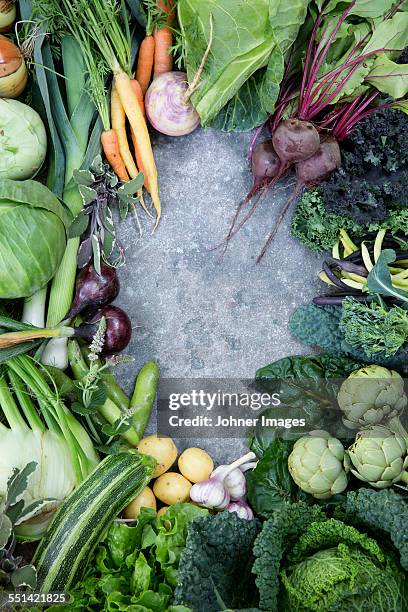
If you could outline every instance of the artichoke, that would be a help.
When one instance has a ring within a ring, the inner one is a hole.
[[[377,488],[385,488],[401,480],[406,481],[408,476],[404,470],[408,466],[407,445],[405,439],[383,425],[375,425],[359,432],[354,443],[348,450],[352,473],[361,480],[368,483]]]
[[[381,423],[399,415],[407,405],[407,398],[404,391],[404,382],[401,376],[395,371],[376,365],[370,365],[353,372],[344,382],[340,388],[337,398],[339,406],[344,413],[343,420],[344,425],[350,429],[356,429]]]
[[[332,437],[327,431],[316,430],[311,432],[306,436],[297,440],[288,459],[288,466],[290,474],[297,485],[304,491],[319,499],[326,499],[345,490],[347,486],[347,472],[349,468],[349,461],[342,443],[337,439]]]

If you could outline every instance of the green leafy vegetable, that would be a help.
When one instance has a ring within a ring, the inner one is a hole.
[[[204,126],[214,120],[221,109],[225,108],[216,120],[216,125],[228,130],[249,129],[265,120],[268,112],[272,112],[277,98],[284,71],[284,56],[296,38],[300,27],[304,21],[309,0],[290,0],[271,3],[267,0],[243,0],[235,1],[227,0],[204,2],[197,0],[179,0],[178,7],[179,20],[182,33],[188,78],[190,83],[197,72],[208,43],[211,15],[214,33],[211,51],[206,63],[199,88],[191,97]]]
[[[134,612],[166,612],[186,612],[185,608],[172,605],[174,588],[176,587],[180,558],[185,546],[189,523],[198,517],[203,517],[209,511],[189,504],[177,504],[170,507],[162,517],[158,518],[153,510],[143,507],[137,520],[131,525],[116,522],[112,524],[108,532],[96,550],[94,558],[89,564],[84,580],[71,592],[71,603],[66,607],[67,611],[87,610],[97,612],[119,610]]]
[[[394,355],[402,348],[408,337],[408,312],[398,306],[388,308],[384,305],[373,302],[368,305],[359,302],[348,296],[342,303],[342,316],[340,325],[345,341],[353,347],[362,349],[369,359],[379,353],[384,353],[386,357]]]
[[[0,590],[13,591],[19,588],[28,587],[32,589],[36,588],[36,571],[33,565],[22,565],[22,557],[15,553],[16,539],[14,527],[33,509],[22,500],[25,495],[30,475],[35,471],[37,466],[36,462],[31,462],[21,469],[14,469],[7,482],[6,490],[3,497],[0,496]]]
[[[271,442],[264,452],[255,469],[250,471],[247,477],[248,499],[253,510],[262,517],[269,518],[274,512],[279,510],[288,502],[298,501],[303,497],[302,492],[296,485],[290,475],[288,468],[288,459],[293,445],[291,442],[277,438]]]
[[[341,328],[342,310],[342,306],[318,306],[314,304],[309,304],[300,307],[294,312],[289,322],[289,328],[292,334],[301,342],[308,345],[322,348],[324,350],[331,351],[335,354],[349,356],[363,363],[368,360],[367,353],[359,346],[353,346],[347,343]],[[381,365],[398,369],[402,367],[406,361],[406,352],[400,351],[392,356],[388,357],[383,353],[372,353],[369,361]]]
[[[335,422],[338,428],[338,417],[335,411],[330,409],[335,402],[340,384],[340,379],[347,377],[351,372],[362,366],[361,362],[345,357],[341,357],[334,353],[312,356],[299,356],[287,357],[276,361],[258,370],[255,379],[257,385],[271,394],[278,393],[282,405],[291,408],[297,416],[305,417],[311,429],[330,429],[330,423]],[[300,435],[295,433],[296,428],[283,431],[282,428],[268,427],[259,423],[255,430],[251,445],[252,450],[261,458],[270,445],[278,436],[293,440]],[[263,477],[284,478],[285,471],[279,476],[280,467],[276,465],[277,473],[268,475],[267,461],[260,467],[259,476],[266,469]],[[276,409],[271,408],[261,413],[266,417],[273,417]],[[275,449],[278,455],[282,457],[288,450],[278,445]],[[283,489],[283,498],[287,497],[289,491],[285,485]],[[304,433],[304,429],[300,429],[300,433]],[[328,350],[336,347],[332,346]]]
[[[371,490],[364,494],[349,492],[344,507],[340,513],[341,520],[328,518],[319,506],[307,506],[301,502],[288,505],[265,522],[261,533],[255,541],[254,552],[256,558],[253,569],[260,595],[260,608],[264,610],[299,609],[318,611],[335,610],[343,611],[368,609],[374,612],[380,612],[385,609],[403,612],[407,605],[407,578],[402,570],[386,536],[390,533],[392,540],[401,544],[401,523],[397,522],[389,530],[385,528],[385,517],[399,509],[405,515],[402,498],[395,493],[385,499],[384,493]],[[368,527],[376,531],[377,524],[384,534],[379,540],[369,537],[365,532]],[[367,516],[364,509],[363,501],[367,501]],[[357,523],[362,532],[352,525]]]
[[[43,185],[35,181],[15,181],[3,178],[0,182],[0,255],[2,262],[0,273],[0,299],[15,298],[30,296],[45,285],[53,276],[62,258],[66,244],[66,233],[68,218],[65,209],[56,197]]]
[[[188,607],[197,612],[218,612],[225,609],[256,606],[258,599],[251,572],[253,562],[252,549],[255,538],[259,531],[259,524],[257,520],[240,519],[236,513],[222,512],[216,515],[200,518],[189,525],[186,547],[179,566],[179,582],[175,594],[175,602]]]
[[[408,302],[408,292],[393,286],[391,279],[391,275],[387,265],[395,262],[396,255],[395,251],[391,249],[384,249],[381,253],[376,264],[373,268],[368,276],[367,285],[370,292],[379,294],[385,296],[389,296],[404,302]]]

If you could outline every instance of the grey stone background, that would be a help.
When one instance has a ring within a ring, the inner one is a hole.
[[[287,328],[288,319],[297,306],[310,300],[319,290],[318,274],[320,259],[291,237],[289,231],[291,212],[281,227],[270,250],[259,266],[255,261],[275,219],[293,187],[293,179],[271,191],[248,223],[231,242],[224,257],[211,249],[221,241],[227,230],[236,207],[251,186],[251,177],[246,158],[251,134],[227,134],[208,129],[199,129],[189,136],[178,138],[157,137],[153,145],[159,174],[163,216],[157,231],[151,236],[152,222],[147,223],[141,211],[144,233],[140,239],[134,218],[129,218],[120,228],[121,238],[127,250],[125,266],[120,269],[121,293],[118,302],[128,313],[136,327],[127,353],[135,358],[135,363],[119,366],[118,372],[124,386],[130,392],[137,369],[149,359],[157,359],[164,377],[183,377],[252,378],[258,368],[287,355],[304,353],[306,349],[292,338]],[[199,444],[228,457],[235,447],[235,441],[223,441],[221,453],[217,440]]]

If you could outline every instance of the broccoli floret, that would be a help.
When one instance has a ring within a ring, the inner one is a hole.
[[[252,547],[260,528],[259,521],[240,519],[236,513],[223,512],[215,516],[209,516],[197,519],[190,524],[185,548],[180,562],[178,578],[179,583],[175,593],[175,603],[186,606],[197,612],[217,612],[222,609],[232,609],[257,606],[258,596],[251,570],[253,563]]]

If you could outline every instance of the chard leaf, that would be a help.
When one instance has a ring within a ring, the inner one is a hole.
[[[395,288],[392,284],[391,275],[387,265],[395,261],[396,257],[395,251],[391,249],[384,249],[381,253],[376,264],[370,272],[367,279],[367,287],[370,292],[392,297],[400,300],[404,302],[408,302],[408,292],[398,288]]]
[[[381,92],[389,95],[396,99],[401,98],[408,93],[408,64],[398,64],[387,58],[384,53],[375,59],[372,67],[366,78],[367,81]]]

